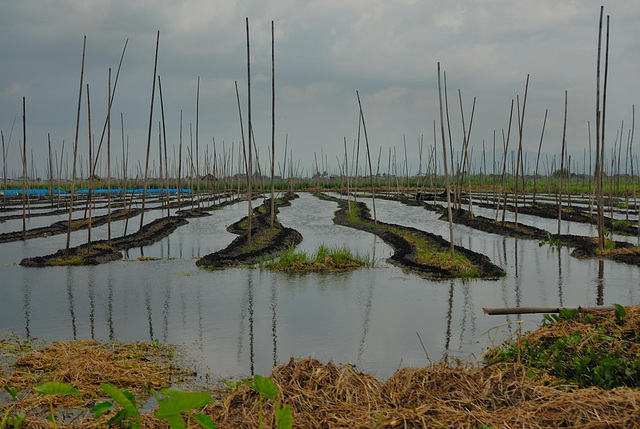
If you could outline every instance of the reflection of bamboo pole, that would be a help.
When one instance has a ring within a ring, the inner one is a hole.
[[[148,136],[145,167],[144,176],[142,198],[141,210],[140,229],[142,229],[144,222],[144,216],[146,196],[148,181],[149,157],[151,141],[153,114],[153,108],[155,92],[157,68],[159,41],[160,32],[158,30],[157,35],[153,76],[153,82],[150,107],[150,113],[148,131]]]
[[[82,92],[84,69],[84,64],[86,44],[86,36],[84,36],[82,62],[81,68],[80,85],[78,101],[77,116],[75,135],[73,164],[72,183],[70,192],[67,236],[65,252],[65,256],[68,257],[69,255],[72,215],[73,209],[73,198],[75,189],[76,175],[76,165],[78,141],[79,127]]]
[[[448,173],[446,154],[446,143],[444,131],[444,125],[442,103],[442,94],[440,80],[440,64],[439,61],[437,65],[438,71],[438,82],[439,98],[440,112],[441,134],[443,149],[444,172],[445,176],[445,182],[447,197],[447,202],[448,216],[450,228],[450,248],[452,256],[454,255],[453,228],[451,205],[450,189],[450,185]]]

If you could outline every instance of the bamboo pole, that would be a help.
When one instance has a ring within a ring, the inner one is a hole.
[[[523,314],[553,313],[560,313],[563,309],[572,310],[577,310],[582,313],[589,313],[601,311],[611,311],[615,310],[615,306],[579,306],[577,307],[530,307],[484,308],[483,309],[484,314],[491,315],[500,315]]]
[[[146,197],[148,182],[149,157],[151,146],[151,139],[153,119],[153,111],[155,92],[157,71],[158,53],[160,32],[158,30],[157,35],[154,64],[153,79],[150,107],[150,112],[148,130],[148,134],[146,156],[144,176],[141,208],[140,229],[142,229],[144,222],[144,217]]]
[[[271,196],[270,219],[270,226],[273,227],[275,218],[275,177],[274,173],[275,163],[275,64],[274,41],[274,21],[272,21],[271,26],[272,70],[272,134],[271,157]]]
[[[455,252],[454,248],[453,233],[453,227],[451,206],[450,187],[447,164],[446,153],[446,143],[444,131],[444,125],[442,103],[442,94],[440,80],[440,64],[438,61],[437,65],[438,73],[438,82],[439,100],[440,112],[441,134],[443,149],[444,172],[445,176],[445,182],[447,197],[447,205],[448,215],[450,230],[450,247],[451,255],[454,256]]]
[[[70,192],[67,236],[65,252],[65,257],[69,256],[72,214],[73,210],[73,198],[75,190],[76,176],[76,165],[78,142],[79,127],[82,95],[82,91],[84,72],[84,65],[86,45],[86,36],[85,34],[83,44],[83,49],[79,92],[77,112],[76,128],[75,132],[74,151],[72,179],[72,184]]]
[[[516,171],[515,182],[515,219],[514,226],[517,231],[518,225],[518,176],[520,168],[522,150],[523,128],[525,116],[525,111],[528,91],[529,81],[529,74],[527,74],[527,78],[525,88],[525,92],[523,102],[522,110],[522,114],[520,118],[519,129],[519,145],[518,150]]]
[[[111,243],[112,232],[111,225],[111,151],[111,115],[112,97],[109,97],[107,119],[107,220],[107,226],[108,234],[107,243],[110,247]],[[111,95],[111,68],[109,68],[108,75],[108,94]]]
[[[23,178],[22,201],[22,208],[23,214],[22,218],[23,230],[23,237],[26,237],[26,204],[28,197],[27,175],[26,144],[26,99],[24,96],[22,100],[23,124],[23,148],[22,152],[23,168]]]
[[[248,211],[247,245],[248,247],[251,243],[252,215],[252,177],[253,173],[252,164],[252,135],[251,131],[252,127],[251,114],[251,88],[250,75],[251,77],[250,68],[250,48],[249,25],[249,20],[247,16],[246,21],[247,51],[247,86],[248,94],[247,92],[248,108],[247,116],[248,126],[248,154],[247,177],[247,189]]]
[[[93,203],[92,199],[93,181],[93,176],[91,173],[91,167],[89,171],[90,176],[89,179],[88,206],[88,218],[87,241],[90,246],[92,242],[92,209]],[[88,128],[88,133],[89,165],[91,166],[93,162],[92,143],[91,111],[90,98],[90,91],[89,84],[86,85],[87,99],[87,106]]]
[[[372,193],[372,203],[374,215],[374,222],[377,226],[377,217],[375,201],[375,184],[373,180],[372,166],[370,152],[370,148],[368,140],[368,137],[365,120],[362,108],[360,97],[358,91],[356,91],[359,107],[365,138],[369,168],[370,170]],[[405,155],[406,153],[406,143],[405,145]]]

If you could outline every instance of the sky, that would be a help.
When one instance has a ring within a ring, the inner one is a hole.
[[[22,143],[22,98],[26,100],[27,152],[32,154],[39,177],[46,177],[48,139],[59,157],[63,140],[70,158],[74,141],[84,35],[87,41],[78,145],[78,154],[87,162],[89,136],[86,91],[88,83],[91,103],[91,134],[99,141],[107,113],[109,67],[114,79],[124,44],[128,41],[112,109],[112,147],[114,171],[122,158],[122,127],[129,142],[130,175],[139,160],[144,168],[148,134],[156,37],[160,31],[157,75],[161,78],[169,158],[178,153],[182,111],[184,156],[190,143],[190,126],[195,138],[197,81],[200,77],[198,136],[201,165],[206,149],[212,154],[214,138],[218,154],[242,143],[235,88],[239,89],[245,134],[247,130],[247,62],[246,17],[250,25],[252,125],[262,165],[267,162],[271,138],[271,21],[275,27],[276,159],[282,164],[285,144],[308,175],[316,159],[327,161],[329,171],[336,171],[344,158],[344,140],[350,156],[358,134],[359,110],[356,90],[360,96],[375,171],[381,149],[380,173],[387,171],[389,150],[395,148],[398,169],[404,161],[404,141],[412,175],[419,171],[419,141],[423,138],[422,171],[434,142],[434,120],[437,127],[437,157],[441,157],[437,64],[447,73],[448,102],[454,150],[463,149],[463,126],[459,99],[461,95],[467,133],[474,99],[476,104],[469,139],[474,161],[480,161],[483,141],[487,150],[487,170],[491,172],[494,129],[500,158],[512,100],[523,102],[527,74],[530,79],[524,116],[523,145],[532,171],[546,109],[548,113],[542,151],[548,154],[559,153],[562,142],[565,90],[568,95],[566,141],[580,171],[589,140],[588,121],[595,147],[595,99],[598,22],[601,4],[611,17],[606,124],[606,149],[611,150],[621,128],[625,149],[632,121],[632,106],[640,101],[640,1],[488,0],[449,1],[413,0],[223,0],[25,0],[2,2],[0,17],[0,125],[8,151],[8,174],[20,175],[19,147]],[[159,94],[156,90],[152,122],[151,165],[158,160]],[[515,115],[509,149],[517,149],[518,136]],[[361,133],[362,159],[366,141]]]

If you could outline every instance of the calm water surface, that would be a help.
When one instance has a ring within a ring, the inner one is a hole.
[[[193,219],[166,238],[153,245],[127,252],[131,260],[143,255],[162,259],[147,261],[121,261],[94,267],[23,268],[15,264],[25,257],[51,253],[64,246],[64,235],[0,245],[0,329],[46,340],[80,339],[161,341],[185,346],[198,372],[216,377],[232,377],[254,373],[267,374],[275,363],[294,357],[314,356],[324,361],[351,362],[383,379],[402,366],[425,365],[428,361],[416,333],[421,337],[431,361],[447,355],[474,360],[492,343],[487,331],[508,321],[512,324],[498,330],[498,339],[509,337],[521,320],[527,330],[537,327],[542,316],[484,316],[482,307],[555,305],[640,304],[640,268],[608,261],[575,259],[568,250],[539,246],[537,241],[518,240],[455,226],[455,243],[483,253],[509,273],[501,280],[429,281],[383,262],[392,250],[375,236],[331,223],[337,205],[305,194],[282,209],[279,216],[283,224],[298,229],[305,238],[298,248],[313,253],[319,244],[349,247],[353,252],[367,253],[378,260],[377,267],[348,273],[292,275],[252,269],[203,270],[194,266],[197,258],[225,247],[236,237],[224,228],[246,214],[246,203],[235,204],[204,218]],[[448,238],[448,224],[429,211],[390,201],[375,201],[379,219],[430,231]],[[72,246],[86,241],[86,230],[72,233]],[[95,239],[106,237],[106,225],[93,231]],[[113,224],[114,235],[123,232],[124,221]],[[161,216],[158,211],[145,213],[145,222]],[[130,219],[129,230],[138,226],[139,218]]]

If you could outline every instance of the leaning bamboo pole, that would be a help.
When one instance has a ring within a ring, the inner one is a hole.
[[[525,111],[528,91],[529,81],[529,75],[528,73],[525,88],[525,92],[523,101],[522,114],[520,118],[519,129],[519,144],[517,158],[517,162],[515,180],[515,219],[514,226],[517,231],[518,225],[518,176],[520,167],[522,150],[523,128],[525,116]]]
[[[160,31],[158,31],[157,36],[155,53],[153,77],[153,81],[151,97],[150,110],[147,145],[145,167],[143,185],[142,200],[141,207],[140,224],[139,228],[142,229],[144,222],[145,205],[148,182],[149,161],[149,157],[151,146],[151,141],[153,118],[153,111],[155,92],[157,71],[158,53]]]
[[[372,203],[374,215],[374,223],[377,224],[377,217],[375,201],[375,184],[373,180],[372,163],[371,164],[370,148],[368,140],[368,136],[363,112],[360,98],[358,90],[356,91],[359,107],[365,138],[369,168],[370,170],[371,187],[372,195]],[[406,152],[406,144],[405,146],[405,154]]]
[[[81,106],[84,71],[84,65],[86,45],[86,36],[85,34],[83,44],[83,49],[81,69],[80,84],[77,112],[76,128],[75,132],[74,153],[72,175],[72,181],[69,200],[69,211],[67,227],[67,236],[65,252],[65,257],[69,256],[72,214],[73,210],[73,199],[76,181],[76,166],[78,143],[79,126]]]
[[[443,109],[442,102],[442,95],[440,79],[440,62],[437,63],[438,75],[438,82],[439,100],[440,112],[441,134],[443,149],[444,172],[445,178],[445,184],[447,196],[447,206],[450,231],[450,248],[452,256],[455,254],[453,236],[453,227],[451,206],[450,187],[447,164],[446,147],[446,143],[444,129]]]
[[[545,116],[543,121],[543,125],[540,139],[537,157],[536,162],[536,166],[534,178],[533,197],[533,205],[537,204],[536,203],[537,184],[538,170],[539,163],[541,150],[547,118],[548,112],[548,108],[545,111]]]

